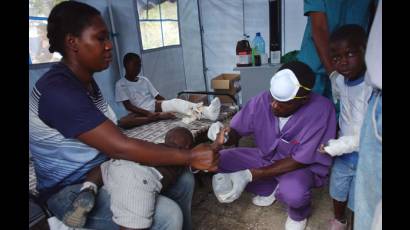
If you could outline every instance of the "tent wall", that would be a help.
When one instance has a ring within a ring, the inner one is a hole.
[[[296,50],[300,50],[301,42],[302,44],[303,35],[307,20],[307,17],[303,15],[303,0],[282,0],[281,5],[282,3],[282,53],[284,54],[291,51]]]
[[[236,44],[238,40],[242,39],[244,33],[249,35],[250,42],[255,36],[256,32],[260,32],[265,41],[265,52],[268,53],[269,49],[268,43],[269,39],[269,13],[268,9],[269,5],[267,0],[238,0],[234,1],[230,0],[199,0],[202,24],[204,29],[203,38],[204,53],[207,67],[206,75],[209,85],[212,78],[223,72],[232,72],[236,64]]]
[[[98,84],[105,98],[119,118],[127,113],[121,103],[115,102],[115,82],[121,78],[124,74],[122,62],[122,57],[128,52],[134,52],[141,55],[143,65],[141,75],[148,76],[161,95],[167,98],[172,98],[176,96],[177,92],[187,89],[204,90],[204,81],[202,68],[202,59],[199,29],[197,5],[196,1],[186,0],[179,0],[179,12],[180,24],[181,46],[177,46],[168,48],[163,48],[147,51],[142,51],[138,27],[138,17],[136,8],[136,4],[134,0],[107,0],[103,1],[99,0],[77,0],[86,3],[95,7],[100,11],[110,31],[115,33],[116,42],[113,48],[113,60],[108,69],[94,75],[94,77]],[[33,86],[38,79],[49,69],[52,64],[32,65],[29,70],[29,92],[31,92]],[[111,30],[115,27],[115,31]],[[112,13],[110,16],[110,9]],[[110,24],[113,23],[114,27]]]
[[[187,89],[192,90],[205,90],[205,77],[209,89],[211,79],[222,72],[232,72],[236,65],[236,57],[235,50],[237,41],[242,38],[244,33],[248,34],[251,42],[256,32],[260,32],[265,40],[265,51],[268,55],[269,47],[269,19],[268,0],[178,0],[178,9],[180,28],[180,37],[181,45],[172,47],[143,51],[139,34],[137,6],[135,0],[77,0],[95,6],[101,13],[113,36],[114,45],[113,50],[113,61],[108,69],[94,75],[105,97],[119,118],[127,113],[121,103],[115,102],[115,82],[123,76],[125,72],[122,63],[122,57],[128,52],[134,52],[140,54],[142,58],[142,75],[148,77],[161,94],[167,98],[174,98],[179,91]],[[282,0],[283,20],[283,42],[282,47],[285,52],[300,48],[306,19],[303,15],[303,0]],[[49,68],[51,64],[32,65],[29,70],[29,77],[30,93],[34,84]],[[201,33],[199,21],[202,22],[203,32],[201,45]],[[204,54],[206,66],[203,66],[202,56]]]
[[[187,85],[187,89],[192,90],[205,90],[205,85],[203,69],[203,62],[202,57],[200,27],[199,23],[198,6],[198,0],[178,0],[179,6],[180,31],[181,39],[183,60],[185,72],[186,81]]]

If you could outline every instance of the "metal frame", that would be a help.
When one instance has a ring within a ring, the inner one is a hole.
[[[177,5],[177,19],[162,19],[161,11],[161,7],[159,3],[159,7],[160,15],[160,19],[140,19],[139,16],[138,8],[138,4],[134,1],[135,9],[136,9],[137,21],[137,29],[139,33],[140,37],[139,41],[141,54],[156,51],[163,49],[171,48],[176,47],[182,47],[181,40],[181,33],[179,5],[178,1],[176,1]],[[142,42],[142,36],[140,26],[140,21],[155,22],[159,21],[161,26],[161,37],[162,47],[153,48],[149,49],[144,49]],[[165,46],[164,44],[163,31],[162,22],[164,21],[171,21],[178,22],[179,41],[179,45],[169,45]]]
[[[214,92],[206,91],[180,91],[179,93],[178,91],[177,97],[180,97],[180,95],[185,94],[200,94],[209,95],[213,95],[228,96],[234,101],[235,105],[238,105],[236,98],[232,95],[227,93]]]

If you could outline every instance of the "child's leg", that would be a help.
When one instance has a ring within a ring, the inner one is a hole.
[[[117,224],[124,227],[134,229],[142,229],[151,227],[155,210],[155,204],[162,186],[160,182],[160,177],[151,167],[143,166],[133,162],[124,160],[110,160],[110,161],[103,163],[101,167],[103,176],[104,186],[111,195],[111,201],[110,205],[113,215],[113,221]]]
[[[91,211],[94,206],[95,201],[95,197],[98,191],[98,188],[102,186],[102,177],[100,168],[100,164],[94,168],[86,175],[86,179],[82,186],[78,195],[71,204],[68,210],[63,217],[63,222],[68,226],[76,228],[80,228],[84,226],[86,222],[87,218],[87,214]]]
[[[350,193],[352,186],[352,182],[355,171],[349,164],[339,157],[336,157],[332,168],[330,179],[330,186],[329,190],[330,194],[333,199],[334,209],[334,213],[335,219],[331,223],[333,229],[344,229],[347,227],[346,222],[346,209],[347,203]]]
[[[157,166],[156,169],[161,173],[162,177],[161,181],[162,187],[161,191],[167,190],[171,185],[175,184],[175,183],[180,175],[181,175],[185,168],[180,166]]]
[[[219,98],[215,97],[211,102],[209,106],[203,106],[202,103],[194,103],[180,99],[174,99],[161,101],[161,110],[164,112],[176,112],[191,116],[196,114],[194,113],[198,113],[202,114],[198,117],[200,118],[204,118],[212,120],[216,120],[217,119],[220,112],[221,103],[220,102]]]
[[[85,181],[88,182],[92,183],[98,188],[100,188],[103,184],[101,170],[100,165],[98,165],[98,166],[92,169],[86,176],[86,177]]]
[[[160,105],[161,107],[161,111],[164,112],[176,112],[188,115],[191,115],[194,107],[198,105],[197,104],[187,101],[180,99],[172,99],[168,100],[163,100]]]
[[[342,223],[346,223],[346,212],[347,201],[341,202],[334,199],[333,198],[334,213],[335,219]]]

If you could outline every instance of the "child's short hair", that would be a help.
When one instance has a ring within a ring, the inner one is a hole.
[[[137,60],[141,61],[141,59],[139,55],[135,53],[130,52],[126,54],[123,59],[123,64],[125,68],[126,66],[126,65],[129,61],[133,59],[137,59]]]
[[[330,38],[330,42],[333,43],[340,41],[346,41],[350,44],[354,46],[360,47],[360,46],[364,48],[366,47],[366,42],[367,38],[365,30],[359,25],[355,24],[347,24],[338,28],[331,34]]]
[[[166,133],[165,139],[165,143],[173,142],[174,135],[179,134],[185,135],[186,137],[190,139],[191,143],[195,142],[192,134],[187,128],[183,127],[176,127],[171,129]]]

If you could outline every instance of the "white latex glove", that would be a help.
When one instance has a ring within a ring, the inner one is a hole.
[[[247,170],[238,171],[233,173],[228,174],[233,185],[232,190],[226,194],[220,196],[221,200],[225,203],[230,203],[237,199],[238,199],[248,183],[252,181],[252,175],[249,169],[245,169]]]
[[[207,135],[210,140],[215,141],[217,135],[224,126],[220,121],[213,123],[208,130],[208,131]],[[224,142],[225,144],[227,141],[227,135],[225,135]]]

